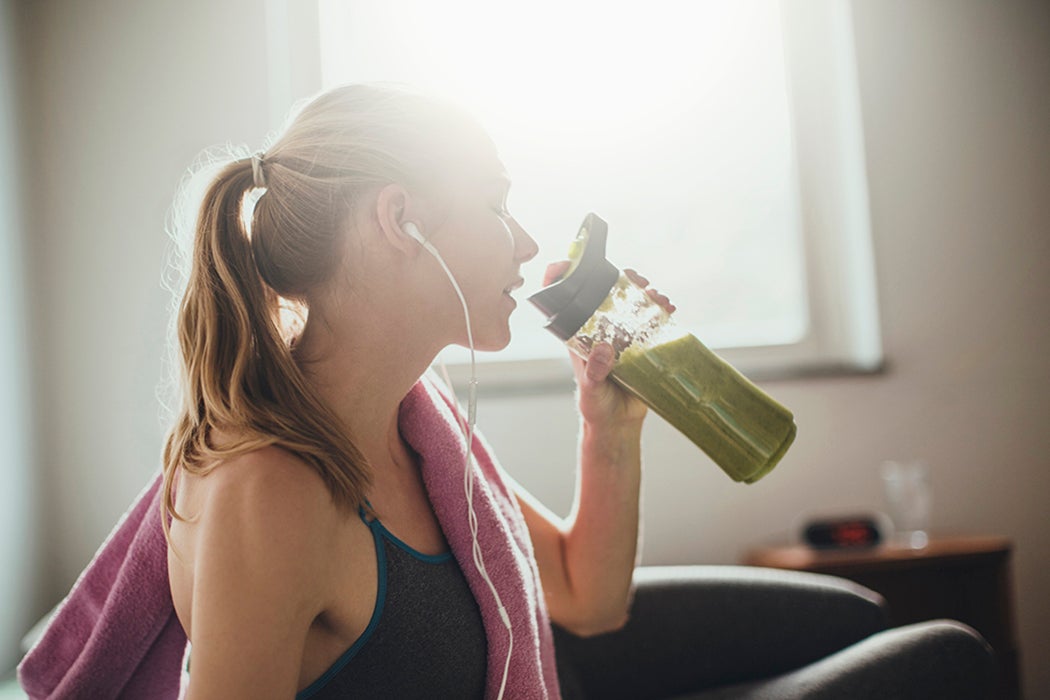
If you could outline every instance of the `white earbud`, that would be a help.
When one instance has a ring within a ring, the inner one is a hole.
[[[425,246],[427,242],[417,226],[414,222],[408,221],[402,227],[404,232],[419,243]]]

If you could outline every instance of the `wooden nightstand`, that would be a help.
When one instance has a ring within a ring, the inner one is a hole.
[[[1016,640],[1010,560],[1012,544],[1002,537],[975,536],[933,538],[925,549],[915,550],[889,545],[857,550],[816,550],[804,545],[754,548],[745,555],[743,563],[749,565],[824,573],[851,579],[883,595],[888,603],[891,624],[895,626],[939,618],[949,618],[968,624],[980,632],[995,650],[1000,668],[1000,697],[1010,700],[1020,699],[1019,649]]]

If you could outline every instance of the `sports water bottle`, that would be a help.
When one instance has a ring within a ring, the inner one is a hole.
[[[753,484],[775,466],[793,442],[797,429],[791,412],[752,383],[690,333],[679,328],[669,313],[605,258],[607,223],[593,213],[588,215],[570,249],[570,270],[558,280],[528,298],[547,318],[547,327],[574,352],[586,360],[595,344],[606,342],[613,346],[616,358],[610,377],[695,443],[734,480]]]

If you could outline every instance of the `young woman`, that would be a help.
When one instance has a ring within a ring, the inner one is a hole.
[[[510,183],[492,142],[475,122],[444,101],[391,86],[357,85],[331,90],[310,102],[266,152],[230,162],[210,184],[199,212],[190,277],[177,322],[183,365],[183,405],[165,450],[165,509],[171,516],[168,563],[172,599],[192,647],[189,699],[324,697],[338,687],[342,697],[481,697],[491,676],[505,675],[502,658],[493,658],[479,612],[485,605],[464,579],[477,564],[448,556],[450,547],[421,474],[420,457],[427,445],[409,445],[398,424],[402,405],[442,348],[454,343],[494,351],[507,346],[522,264],[536,256],[538,247],[505,206]],[[488,489],[512,492],[517,507],[503,511],[527,529],[542,594],[530,604],[563,628],[584,636],[615,629],[625,621],[636,557],[640,471],[640,432],[646,408],[607,380],[613,348],[597,349],[588,364],[574,359],[581,427],[579,477],[573,517],[563,522],[496,471],[487,471]],[[301,326],[287,323],[289,302],[305,311]],[[529,644],[517,634],[515,654]],[[242,208],[260,192],[251,212]],[[554,264],[548,279],[565,270]]]

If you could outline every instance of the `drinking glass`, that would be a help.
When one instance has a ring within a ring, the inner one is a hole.
[[[894,541],[902,546],[914,549],[921,549],[927,546],[932,502],[928,467],[923,461],[914,460],[910,461],[887,461],[882,464],[880,471],[888,513],[894,525]]]

